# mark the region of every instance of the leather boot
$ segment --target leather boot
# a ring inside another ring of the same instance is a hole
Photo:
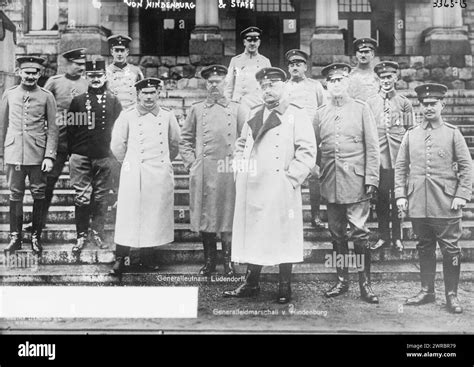
[[[462,313],[463,311],[462,307],[457,297],[457,293],[460,274],[460,255],[458,254],[453,256],[446,254],[443,259],[443,271],[445,287],[445,292],[448,310],[453,313]]]
[[[199,271],[199,275],[209,276],[216,271],[217,246],[216,233],[207,233],[203,232],[202,237],[204,250],[205,264]]]
[[[260,265],[248,264],[247,270],[245,278],[245,282],[237,288],[233,290],[229,291],[224,291],[223,294],[224,297],[235,297],[239,298],[256,296],[260,292],[259,281],[262,266]]]
[[[89,205],[81,206],[76,205],[75,210],[75,216],[77,236],[77,240],[76,245],[72,248],[73,253],[78,253],[86,246],[87,242],[87,237],[89,222],[90,209]]]
[[[224,266],[224,275],[229,276],[233,276],[235,273],[235,269],[233,264],[231,260],[231,241],[229,241],[222,239],[223,264]]]
[[[92,206],[92,238],[95,245],[101,249],[107,249],[108,245],[105,243],[104,238],[105,219],[107,211],[108,205],[106,201],[95,201]]]
[[[285,263],[279,265],[279,291],[277,301],[277,303],[281,304],[285,304],[291,301],[291,283],[292,267],[292,263]]]
[[[42,200],[34,200],[33,206],[32,221],[32,229],[31,242],[32,250],[34,254],[40,254],[42,251],[41,239],[41,235],[43,227],[44,206],[45,202],[43,198]]]
[[[365,301],[369,303],[378,304],[379,302],[378,296],[375,294],[371,287],[371,258],[370,249],[368,246],[368,242],[354,243],[355,252],[359,255],[364,257],[364,268],[358,272],[359,276],[359,283],[361,295],[361,298]]]
[[[126,246],[118,245],[119,244],[116,245],[115,256],[116,258],[113,266],[109,274],[113,276],[118,276],[120,281],[122,279],[121,278],[125,268],[125,263],[126,257],[128,257],[130,253],[130,248]]]
[[[349,272],[347,267],[343,265],[342,267],[336,267],[337,279],[337,283],[327,291],[323,294],[328,298],[335,297],[341,295],[345,293],[349,290]],[[347,241],[333,241],[334,250],[336,253],[336,255],[342,254],[343,255],[348,253],[348,246]]]
[[[22,246],[22,237],[23,215],[23,205],[22,201],[14,201],[10,200],[9,217],[10,215],[10,241],[8,245],[4,250],[5,254],[13,251],[20,250]]]
[[[407,305],[420,305],[428,303],[435,302],[435,290],[434,286],[436,271],[436,256],[435,251],[419,251],[420,271],[421,284],[421,288],[420,292],[416,295],[412,297],[407,299],[405,303]]]

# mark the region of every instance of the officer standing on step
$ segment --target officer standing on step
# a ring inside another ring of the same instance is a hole
[[[108,248],[104,242],[104,227],[107,208],[107,194],[110,188],[110,142],[113,125],[122,110],[119,100],[107,88],[106,83],[105,60],[86,61],[86,75],[89,85],[87,92],[73,98],[67,113],[72,117],[72,125],[68,123],[67,130],[68,147],[70,155],[70,170],[71,182],[75,191],[75,215],[77,234],[77,242],[73,249],[73,253],[79,253],[86,244],[90,218],[92,217],[92,236],[95,243],[99,248]]]
[[[303,227],[301,185],[315,165],[316,157],[316,144],[314,130],[306,113],[302,107],[289,103],[285,98],[285,88],[286,74],[282,69],[270,67],[262,69],[255,75],[261,87],[264,104],[253,107],[236,143],[235,158],[236,163],[242,162],[242,169],[236,171],[236,200],[233,227],[232,261],[248,264],[245,283],[234,290],[224,292],[224,297],[245,297],[254,296],[260,291],[259,280],[262,266],[279,264],[279,289],[277,302],[283,304],[291,300],[291,285],[292,263],[303,262]]]
[[[61,55],[67,60],[66,69],[66,73],[51,77],[46,83],[44,88],[50,91],[54,95],[57,105],[57,123],[59,126],[59,138],[57,156],[52,171],[47,174],[47,184],[45,198],[44,212],[42,221],[43,225],[46,225],[47,216],[53,195],[54,188],[62,172],[68,157],[67,142],[67,117],[66,113],[73,98],[78,95],[85,93],[88,88],[88,82],[83,76],[86,59],[85,48],[80,48],[67,51]]]
[[[373,61],[375,57],[375,50],[377,46],[377,41],[371,38],[361,38],[355,40],[353,44],[356,52],[357,66],[352,71],[349,78],[349,96],[355,99],[359,99],[366,102],[368,98],[378,93],[379,89],[379,81],[377,75],[373,69]]]
[[[53,94],[37,85],[45,59],[33,56],[23,56],[17,58],[21,80],[21,84],[4,91],[0,105],[0,159],[0,168],[3,169],[3,158],[6,165],[7,180],[10,192],[10,241],[5,251],[9,252],[21,249],[22,243],[23,203],[26,176],[29,180],[33,201],[31,246],[34,253],[38,254],[42,252],[41,239],[43,210],[45,203],[46,173],[52,170],[56,156],[58,141],[58,126],[56,122],[56,104]]]
[[[369,232],[366,226],[370,208],[369,199],[375,194],[379,181],[379,149],[376,123],[368,105],[364,102],[349,97],[348,92],[350,66],[342,63],[336,63],[323,68],[322,75],[326,77],[330,101],[317,110],[314,121],[316,136],[320,148],[321,190],[322,195],[327,201],[328,223],[336,254],[347,258],[348,250],[348,242],[347,223],[351,228],[350,233],[354,243],[354,252],[363,259],[362,266],[358,268],[361,297],[369,303],[378,303],[378,298],[373,292],[370,282],[370,267],[371,263],[369,243]],[[348,262],[336,266],[337,284],[325,293],[326,297],[335,297],[349,291]]]
[[[304,108],[312,122],[317,108],[324,103],[324,91],[323,87],[319,81],[306,77],[307,63],[310,56],[301,50],[293,49],[287,52],[285,56],[288,62],[288,70],[291,77],[286,84],[286,90],[289,102],[297,104]],[[311,214],[312,219],[310,224],[317,229],[324,229],[325,227],[320,217],[320,200],[321,202],[319,175],[319,169],[316,165],[311,174],[308,181],[310,194]]]
[[[141,264],[153,270],[157,268],[153,261],[153,253],[154,247],[167,244],[174,241],[174,182],[172,161],[178,155],[180,128],[172,111],[158,105],[159,92],[163,86],[163,81],[155,78],[148,78],[135,83],[138,94],[138,105],[122,112],[115,124],[112,135],[111,148],[113,154],[122,165],[119,190],[116,223],[115,228],[116,260],[111,274],[120,276],[126,263],[125,258],[129,256],[131,247],[140,249]]]
[[[403,249],[400,228],[401,223],[394,197],[394,167],[402,139],[407,129],[413,125],[414,116],[411,102],[405,96],[399,95],[395,89],[399,67],[398,63],[391,61],[385,61],[375,65],[374,70],[380,80],[381,87],[379,93],[369,98],[367,102],[371,108],[377,124],[380,150],[380,182],[378,190],[376,209],[377,212],[379,239],[372,247],[373,250],[389,244],[392,240],[392,246],[400,253]],[[390,221],[392,225],[390,232]]]
[[[209,275],[215,272],[217,255],[216,244],[216,234],[221,233],[222,250],[224,261],[224,273],[229,276],[234,274],[234,270],[231,260],[231,237],[235,197],[235,189],[232,159],[235,141],[239,136],[248,110],[240,107],[239,103],[229,100],[223,95],[225,79],[227,68],[221,65],[211,65],[201,70],[201,77],[207,81],[208,96],[205,100],[194,104],[191,108],[183,127],[180,144],[180,152],[186,167],[190,174],[190,198],[191,226],[193,231],[201,232],[204,251],[205,264],[200,271],[201,275]]]
[[[224,94],[227,99],[239,102],[250,108],[258,104],[263,103],[259,89],[259,84],[255,78],[255,74],[263,68],[271,66],[270,59],[258,53],[258,49],[261,43],[261,38],[262,30],[257,27],[253,26],[245,29],[240,33],[245,48],[243,53],[233,57],[230,62],[226,79],[226,86]]]
[[[420,264],[421,290],[416,296],[407,299],[406,305],[419,305],[435,301],[436,247],[437,242],[443,255],[443,269],[447,309],[454,313],[462,313],[462,308],[457,297],[457,292],[460,274],[461,252],[458,242],[462,233],[462,209],[471,198],[472,188],[472,162],[468,147],[461,133],[457,127],[445,122],[440,114],[445,106],[444,98],[448,89],[442,84],[425,84],[415,88],[423,112],[423,122],[407,131],[402,142],[395,166],[395,196],[400,210],[407,211],[412,221],[413,230],[419,241],[417,246]]]

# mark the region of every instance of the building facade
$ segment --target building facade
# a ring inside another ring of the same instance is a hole
[[[106,39],[111,34],[126,34],[133,38],[130,48],[131,62],[141,66],[146,77],[159,77],[170,80],[193,79],[200,66],[216,62],[227,64],[231,57],[244,50],[239,32],[251,24],[263,29],[260,52],[270,58],[273,65],[284,66],[284,53],[290,48],[300,48],[312,55],[312,77],[319,77],[322,66],[334,61],[354,62],[352,40],[359,37],[372,37],[379,41],[378,57],[394,59],[402,64],[402,78],[399,87],[406,89],[415,87],[418,82],[429,80],[442,82],[454,89],[473,89],[471,48],[474,43],[474,7],[461,0],[452,7],[438,7],[437,1],[427,0],[192,0],[185,1],[173,0],[160,1],[139,0],[4,0],[0,7],[17,28],[16,53],[48,56],[47,77],[62,71],[62,58],[56,56],[64,51],[76,47],[87,47],[90,55],[108,56],[109,52]],[[183,81],[172,84],[179,88],[197,85]]]

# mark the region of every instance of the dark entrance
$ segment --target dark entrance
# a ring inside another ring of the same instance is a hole
[[[255,9],[238,9],[236,12],[236,54],[243,52],[243,44],[240,37],[240,32],[244,29],[252,25],[260,28],[263,32],[259,53],[269,58],[273,66],[285,67],[284,53],[290,49],[300,47],[300,39],[299,35],[300,31],[299,16],[299,1],[283,0],[257,0],[255,3]]]
[[[370,37],[378,40],[378,44],[377,55],[393,55],[394,51],[394,0],[339,0],[339,27],[343,32],[345,43],[345,53],[350,55],[354,54],[353,44],[352,43],[356,38],[365,37]]]
[[[168,56],[185,56],[189,55],[189,43],[190,35],[195,26],[195,10],[166,11],[149,9],[140,9],[139,17],[140,33],[140,49],[141,54],[149,55]]]

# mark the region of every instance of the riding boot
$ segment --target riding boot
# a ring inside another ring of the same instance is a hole
[[[364,241],[354,243],[354,248],[356,255],[362,255],[364,260],[363,265],[363,269],[358,269],[360,290],[362,299],[369,303],[378,304],[379,302],[378,296],[375,294],[371,287],[371,258],[370,249],[368,246],[368,241],[364,240]]]
[[[460,276],[460,254],[453,255],[446,254],[443,259],[443,272],[445,287],[445,292],[448,310],[453,313],[462,313],[463,311],[462,307],[457,297],[457,293],[459,280]]]
[[[202,232],[202,238],[204,250],[205,264],[200,270],[199,273],[200,275],[209,276],[216,271],[217,249],[217,244],[216,233]]]
[[[14,201],[10,200],[9,217],[10,215],[10,241],[8,245],[4,250],[5,254],[13,251],[20,250],[22,246],[22,237],[23,215],[23,205],[22,201]]]
[[[349,290],[349,274],[347,266],[343,263],[342,267],[336,265],[337,281],[334,286],[324,293],[327,298],[335,297],[345,293]],[[348,253],[348,246],[347,241],[343,240],[339,241],[333,241],[333,244],[336,255],[344,255]]]
[[[106,201],[94,201],[92,208],[92,238],[95,245],[101,249],[107,249],[108,247],[105,241],[104,235],[105,221],[108,205]]]
[[[224,297],[235,297],[239,298],[256,296],[260,291],[259,282],[260,275],[262,267],[261,265],[248,264],[247,270],[244,283],[235,289],[230,291],[224,291],[223,294]]]
[[[425,251],[420,250],[419,253],[420,268],[421,288],[420,292],[416,295],[406,300],[406,305],[420,305],[428,303],[435,302],[435,289],[434,287],[436,271],[436,256],[435,251]]]
[[[277,301],[278,303],[283,304],[290,302],[291,298],[291,283],[292,267],[292,263],[284,263],[279,265],[279,291]]]
[[[75,216],[77,236],[77,240],[76,245],[72,248],[73,253],[78,253],[86,246],[87,242],[87,236],[89,224],[90,210],[90,205],[79,206],[75,205]]]
[[[222,243],[223,260],[224,270],[224,274],[228,276],[233,276],[235,273],[235,269],[233,264],[231,260],[231,241],[222,239],[221,243]]]
[[[43,227],[43,222],[45,199],[39,200],[34,200],[33,206],[32,221],[32,226],[31,243],[32,249],[34,254],[40,254],[42,251],[41,239],[41,235]]]

